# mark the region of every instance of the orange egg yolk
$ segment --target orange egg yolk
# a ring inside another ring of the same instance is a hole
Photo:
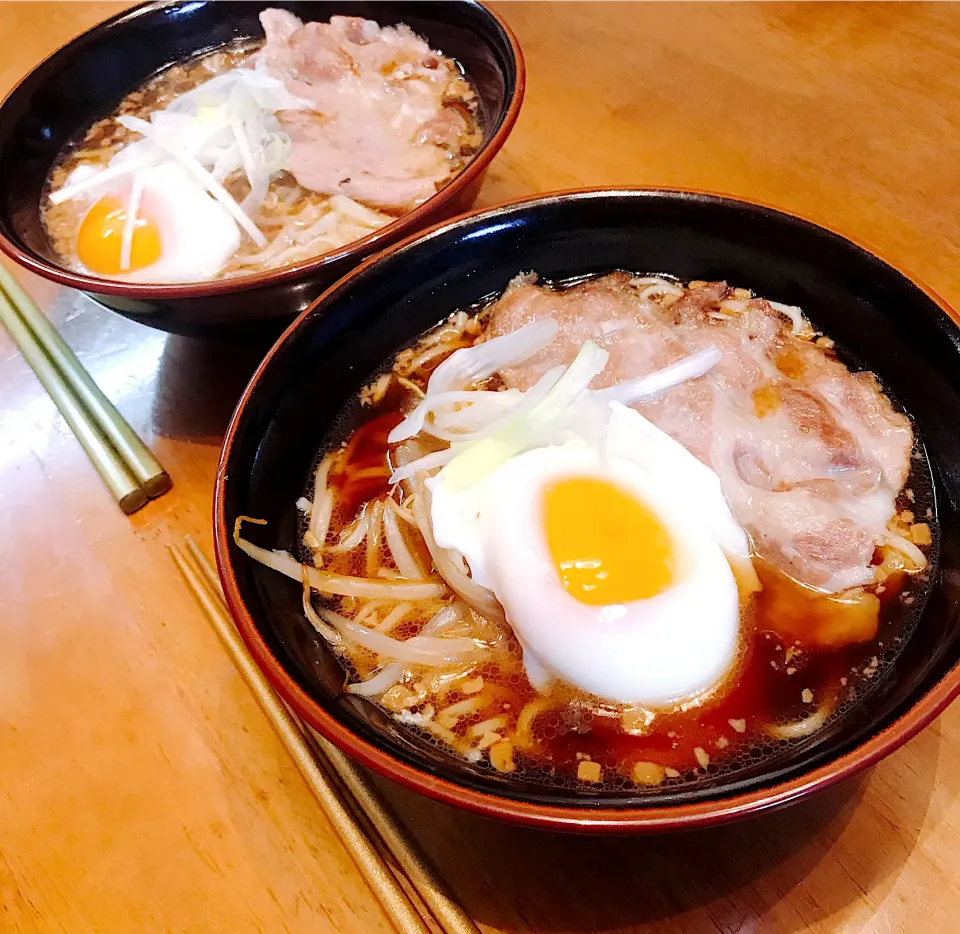
[[[137,216],[131,240],[129,264],[125,269],[122,263],[123,234],[127,219],[127,206],[116,196],[105,196],[95,203],[87,213],[80,226],[77,245],[78,257],[85,267],[93,272],[105,275],[113,275],[143,269],[160,259],[161,251],[159,231],[154,223],[144,216]]]
[[[674,556],[670,536],[655,514],[628,492],[604,480],[588,477],[571,477],[554,482],[544,490],[544,528],[549,551],[558,574],[567,592],[580,602],[591,605],[610,605],[650,598],[666,589],[674,577]]]

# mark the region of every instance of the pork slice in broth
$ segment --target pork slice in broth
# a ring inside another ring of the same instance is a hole
[[[517,277],[491,310],[489,334],[505,334],[541,317],[554,317],[562,327],[556,340],[528,362],[501,373],[507,387],[528,388],[551,366],[570,363],[584,340],[593,339],[610,353],[608,365],[592,386],[598,388],[641,376],[711,345],[724,354],[713,370],[635,408],[715,470],[738,521],[749,533],[759,556],[800,582],[833,593],[873,581],[872,560],[896,507],[896,498],[907,477],[914,435],[906,417],[895,411],[871,374],[854,373],[811,341],[794,336],[792,322],[761,298],[744,302],[734,314],[718,305],[729,294],[725,282],[707,283],[667,307],[641,299],[628,274],[616,272],[558,292],[536,285],[533,276]]]
[[[289,92],[311,103],[313,109],[280,114],[280,120],[291,139],[290,170],[303,187],[325,194],[341,193],[375,207],[397,211],[407,210],[431,197],[458,166],[455,158],[463,147],[475,142],[476,129],[462,111],[448,103],[472,94],[452,61],[437,54],[407,26],[381,28],[376,22],[355,17],[333,17],[329,23],[303,23],[281,10],[266,10],[260,15],[267,41],[258,55],[269,73],[285,82]]]
[[[683,351],[649,326],[660,310],[654,303],[639,300],[627,274],[618,272],[558,292],[537,286],[533,275],[520,275],[513,279],[496,305],[489,324],[488,335],[494,337],[511,332],[537,320],[554,317],[560,325],[560,332],[550,345],[520,366],[505,369],[501,375],[509,386],[527,390],[552,366],[570,364],[585,341],[592,340],[611,354],[607,366],[590,384],[593,389],[604,388],[664,366],[683,356]]]
[[[293,143],[288,166],[298,182],[306,188],[325,194],[343,194],[378,208],[399,209],[422,202],[435,193],[438,168],[436,150],[398,145],[385,134],[380,133],[374,124],[365,125],[348,121],[323,122],[314,115],[297,112],[281,112],[280,121]]]

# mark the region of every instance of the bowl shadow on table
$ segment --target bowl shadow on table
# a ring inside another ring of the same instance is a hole
[[[172,335],[167,340],[158,366],[152,416],[155,433],[166,438],[219,445],[234,409],[246,385],[277,335],[266,332],[260,340],[238,343]]]
[[[889,762],[792,808],[726,826],[671,835],[612,838],[554,834],[501,824],[425,799],[379,778],[378,783],[471,914],[479,922],[507,931],[578,932],[633,930],[659,921],[684,932],[740,931],[771,912],[778,917],[766,931],[806,931],[816,922],[839,913],[869,890],[873,904],[882,901],[917,842],[931,806],[940,742],[940,728],[937,722],[913,742],[922,745],[919,768],[897,781],[892,816],[874,810],[878,789],[898,773]],[[803,911],[777,911],[774,906],[798,887],[804,888]],[[872,845],[884,820],[891,821],[898,845]],[[854,850],[855,870],[848,869],[850,847]]]

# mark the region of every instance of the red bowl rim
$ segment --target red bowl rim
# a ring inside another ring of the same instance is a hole
[[[502,30],[509,44],[516,72],[515,87],[499,127],[490,139],[482,145],[469,164],[435,195],[389,224],[338,249],[278,270],[233,278],[194,283],[172,284],[128,283],[91,276],[69,270],[34,255],[0,232],[0,250],[23,267],[44,278],[80,291],[144,301],[168,301],[249,291],[307,277],[312,273],[345,259],[369,256],[381,243],[388,244],[406,235],[480,179],[506,141],[518,118],[526,90],[526,68],[521,48],[513,31],[499,15],[481,0],[467,0],[482,9]],[[117,24],[178,1],[145,2],[99,23],[69,41],[53,52],[21,78],[0,103],[0,111],[30,78],[53,58],[75,43],[108,31]]]
[[[216,476],[213,517],[216,562],[227,603],[247,647],[278,693],[306,723],[365,766],[412,790],[442,802],[484,816],[541,829],[586,833],[657,833],[720,825],[786,806],[839,783],[872,766],[910,740],[960,696],[960,661],[896,720],[847,753],[804,774],[759,789],[727,797],[672,806],[602,809],[587,803],[582,808],[526,802],[468,788],[406,764],[354,734],[304,692],[270,651],[242,600],[230,555],[232,534],[225,524],[227,463],[239,422],[262,374],[282,345],[314,309],[333,297],[380,258],[392,254],[472,218],[536,202],[578,197],[655,194],[702,195],[774,211],[837,235],[889,265],[927,295],[959,326],[960,317],[936,292],[859,241],[801,215],[766,203],[699,189],[623,186],[619,187],[570,189],[518,198],[449,219],[409,237],[365,261],[320,295],[286,330],[264,358],[245,389],[225,434]]]

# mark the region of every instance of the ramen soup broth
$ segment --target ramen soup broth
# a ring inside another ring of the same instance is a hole
[[[630,277],[630,282],[601,278],[546,287],[516,280],[504,295],[486,307],[458,313],[396,357],[343,414],[318,465],[316,480],[299,504],[304,513],[304,560],[330,574],[432,590],[421,597],[387,598],[314,592],[304,605],[308,616],[341,658],[349,674],[350,688],[417,732],[482,768],[513,773],[539,784],[589,786],[599,793],[648,790],[705,782],[793,753],[798,745],[815,743],[820,733],[877,688],[911,632],[924,603],[928,561],[936,556],[936,528],[929,468],[911,434],[907,475],[897,490],[888,534],[869,559],[870,582],[828,593],[799,582],[760,528],[751,533],[750,560],[756,579],[741,568],[736,574],[738,598],[736,643],[721,675],[706,687],[669,704],[618,701],[555,676],[545,685],[529,665],[505,607],[465,588],[469,567],[454,554],[438,567],[436,543],[423,536],[427,491],[420,473],[391,483],[391,474],[409,458],[442,455],[448,442],[421,430],[410,440],[392,443],[387,439],[420,403],[438,366],[457,349],[483,344],[501,327],[510,308],[511,290],[528,286],[556,296],[597,302],[597,290],[615,286],[636,301],[655,282],[671,287],[646,294],[673,327],[683,330],[683,305],[672,319],[669,308],[712,284],[681,284],[665,277]],[[511,392],[522,381],[509,366],[483,376],[466,391]],[[806,340],[833,363],[841,353],[799,317],[784,341]],[[724,286],[718,298],[704,304],[705,314],[748,314],[747,309],[722,303],[763,301]],[[668,390],[688,392],[706,380],[723,381],[716,368]],[[536,369],[539,360],[534,353],[515,366]],[[891,408],[892,425],[903,427],[907,422]],[[544,600],[545,615],[563,605]],[[655,417],[654,401],[637,404]],[[563,317],[563,304],[554,302],[552,315]],[[452,410],[469,408],[458,396]],[[543,354],[564,338],[562,329]],[[768,418],[769,398],[758,407]],[[438,473],[425,459],[425,475]],[[450,660],[437,659],[448,644]]]
[[[457,63],[435,51],[405,26],[382,29],[371,21],[335,16],[329,24],[303,24],[282,10],[267,10],[261,17],[268,40],[225,47],[166,69],[126,96],[114,112],[97,121],[64,149],[49,173],[42,201],[43,224],[57,257],[69,268],[103,277],[148,282],[183,282],[248,275],[305,261],[369,235],[429,198],[465,167],[482,142],[476,94]],[[417,114],[394,127],[391,120],[413,100],[420,102]],[[334,59],[325,71],[317,64],[325,55]],[[172,155],[174,150],[188,153],[188,160]]]

